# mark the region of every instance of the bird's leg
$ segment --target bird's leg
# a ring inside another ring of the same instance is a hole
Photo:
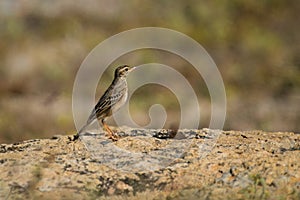
[[[119,136],[113,132],[105,122],[106,121],[102,120],[103,127],[104,127],[108,134],[108,138],[114,140],[112,141],[117,141],[119,138]]]

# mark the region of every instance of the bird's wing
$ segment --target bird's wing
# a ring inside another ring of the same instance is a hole
[[[113,106],[121,99],[124,94],[121,92],[115,93],[113,90],[109,89],[108,89],[100,99],[95,106],[90,115],[87,121],[87,124],[89,124],[94,121],[97,117],[99,117],[105,112]]]

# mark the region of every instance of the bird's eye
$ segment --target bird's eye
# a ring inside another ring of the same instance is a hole
[[[128,71],[128,68],[125,68],[125,71]]]

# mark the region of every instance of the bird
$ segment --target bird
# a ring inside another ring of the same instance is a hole
[[[121,65],[115,69],[114,78],[112,82],[108,88],[100,98],[90,114],[86,123],[78,132],[74,137],[73,140],[77,140],[82,132],[85,131],[87,127],[93,123],[98,120],[108,134],[108,138],[114,141],[118,141],[119,137],[116,133],[113,132],[105,122],[108,117],[109,117],[118,110],[126,103],[128,96],[128,88],[126,79],[128,74],[133,71],[137,67],[131,67],[128,65]]]

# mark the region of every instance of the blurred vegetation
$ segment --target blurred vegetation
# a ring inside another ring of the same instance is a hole
[[[71,104],[73,82],[82,61],[95,46],[105,39],[122,31],[138,27],[153,26],[170,28],[186,34],[199,42],[213,58],[222,74],[227,92],[227,119],[224,129],[262,129],[270,131],[300,131],[300,57],[299,16],[300,4],[297,0],[286,1],[274,0],[252,1],[195,1],[189,0],[176,2],[163,0],[142,2],[137,0],[127,1],[114,0],[110,1],[45,1],[31,0],[31,2],[3,0],[0,5],[0,143],[13,142],[25,139],[47,137],[56,134],[67,134],[75,132],[72,116]],[[201,127],[208,127],[210,114],[210,99],[204,83],[187,62],[170,53],[151,50],[130,53],[119,58],[105,73],[105,77],[101,80],[104,84],[99,86],[98,98],[111,80],[113,71],[116,63],[126,62],[134,65],[150,62],[159,62],[163,60],[186,76],[193,86],[204,90],[199,96],[202,114]],[[158,102],[164,104],[170,114],[167,123],[171,124],[179,120],[178,105],[174,96],[163,88],[146,86],[139,89],[132,99],[131,107],[135,112],[140,124],[144,124],[148,121],[147,111],[150,105]],[[151,103],[148,97],[152,94]]]

